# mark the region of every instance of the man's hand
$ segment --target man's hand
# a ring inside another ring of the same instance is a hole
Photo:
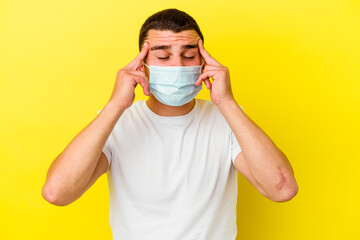
[[[142,68],[140,68],[142,62],[146,56],[148,52],[149,48],[149,43],[145,42],[141,51],[133,61],[132,61],[126,66],[118,71],[114,88],[111,96],[109,102],[123,109],[130,107],[133,102],[135,96],[134,89],[139,83],[143,89],[144,95],[150,96],[150,90],[146,75]]]
[[[230,101],[234,101],[234,99],[231,88],[229,72],[228,68],[222,65],[206,51],[204,47],[201,39],[199,39],[199,51],[204,60],[204,70],[194,85],[199,86],[203,80],[208,89],[210,89],[210,96],[213,103],[219,107],[225,102]],[[212,83],[210,82],[210,78],[212,78]]]

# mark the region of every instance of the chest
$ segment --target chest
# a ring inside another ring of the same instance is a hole
[[[117,128],[113,135],[112,148],[112,168],[114,180],[121,185],[122,190],[126,189],[127,194],[133,199],[147,199],[143,202],[170,203],[172,198],[182,202],[192,201],[200,196],[211,196],[215,190],[223,189],[226,185],[232,170],[231,151],[231,133],[228,127],[215,119],[206,123],[200,120],[180,126],[166,125],[145,121],[140,124],[129,121]]]

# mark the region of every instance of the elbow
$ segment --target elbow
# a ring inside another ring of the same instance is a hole
[[[60,198],[58,196],[56,192],[57,192],[54,188],[50,187],[48,183],[45,183],[42,189],[42,196],[45,200],[51,204],[58,206],[65,206],[69,204],[70,203],[65,202]]]
[[[275,198],[270,200],[273,200],[275,202],[280,202],[278,203],[285,202],[286,202],[292,199],[297,195],[299,188],[296,182],[296,180],[292,185],[278,193],[276,197],[273,197]]]
[[[284,202],[288,201],[292,199],[297,195],[299,188],[295,178],[294,175],[292,168],[290,168],[291,170],[291,174],[285,173],[287,172],[282,171],[280,167],[278,167],[279,171],[279,177],[280,181],[275,185],[274,192],[276,194],[272,195],[275,196],[274,199],[270,199],[276,202]]]

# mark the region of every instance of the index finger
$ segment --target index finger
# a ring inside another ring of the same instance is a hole
[[[139,67],[143,60],[146,56],[148,52],[149,48],[149,43],[147,42],[145,42],[141,51],[136,57],[136,58],[132,61],[125,67],[123,68],[126,69],[131,70],[135,70]]]
[[[203,43],[201,39],[199,39],[199,51],[201,55],[204,59],[206,64],[217,66],[221,66],[221,64],[206,51],[203,45]]]

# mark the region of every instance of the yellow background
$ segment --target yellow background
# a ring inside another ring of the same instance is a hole
[[[50,163],[83,128],[96,117],[98,110],[103,108],[111,94],[117,71],[131,61],[138,53],[138,35],[140,27],[147,17],[160,10],[171,7],[186,11],[196,19],[205,37],[205,47],[218,61],[229,68],[235,98],[251,119],[255,121],[285,153],[293,166],[299,186],[299,194],[289,202],[274,203],[263,196],[239,173],[238,220],[238,239],[359,239],[359,190],[360,148],[359,144],[360,102],[360,2],[355,0],[318,0],[286,1],[282,0],[202,1],[187,0],[177,1],[94,1],[84,0],[30,1],[0,0],[0,99],[1,103],[0,174],[0,239],[112,239],[108,218],[109,203],[106,174],[102,176],[80,199],[65,207],[52,206],[41,197],[41,190]],[[137,99],[145,99],[140,86],[136,89]],[[211,99],[205,88],[200,94],[200,98]]]

